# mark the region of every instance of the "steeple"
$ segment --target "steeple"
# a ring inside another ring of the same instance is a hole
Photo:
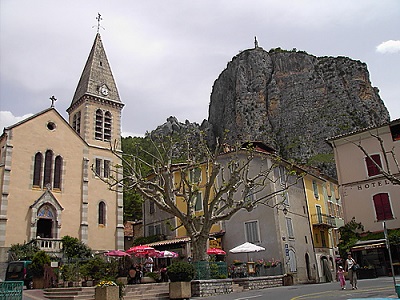
[[[80,79],[71,104],[67,111],[69,112],[72,108],[85,94],[101,98],[108,99],[111,101],[120,102],[122,105],[119,95],[111,70],[103,45],[100,34],[97,33],[90,53]]]
[[[120,99],[116,84],[104,49],[100,34],[97,33],[92,47],[78,84],[70,106],[67,110],[69,117],[69,124],[85,141],[94,146],[104,147],[112,141],[119,141],[121,134],[121,111],[124,105]]]

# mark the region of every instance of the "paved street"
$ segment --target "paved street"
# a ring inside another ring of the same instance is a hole
[[[249,291],[224,295],[200,298],[194,298],[192,299],[223,300],[259,300],[268,299],[291,300],[300,300],[323,299],[332,300],[370,298],[368,299],[397,298],[395,291],[392,277],[381,277],[374,279],[367,279],[359,280],[358,290],[352,290],[347,280],[347,290],[341,290],[338,282],[315,284],[287,286]],[[38,300],[45,299],[40,290],[34,290],[30,291],[24,290],[24,295],[23,300]],[[396,276],[396,280],[397,284],[400,284],[400,276]]]
[[[209,300],[213,299],[224,300],[256,300],[269,299],[290,300],[319,299],[317,300],[325,299],[330,300],[368,298],[397,298],[392,277],[381,277],[374,279],[367,279],[359,280],[358,289],[352,291],[348,281],[347,282],[347,290],[341,290],[339,283],[335,282],[329,283],[302,285],[287,286],[260,290],[246,291],[239,293],[202,298],[195,298],[198,299],[205,299]],[[397,276],[396,280],[397,284],[400,284],[400,276]]]

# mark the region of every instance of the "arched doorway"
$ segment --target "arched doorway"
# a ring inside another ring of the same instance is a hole
[[[38,218],[36,231],[37,237],[46,238],[54,238],[53,233],[54,235],[54,226],[56,222],[55,217],[54,209],[51,205],[47,204],[43,204],[39,209],[37,214],[37,218]]]
[[[333,279],[332,274],[330,270],[329,263],[327,257],[323,256],[322,258],[321,256],[321,264],[323,276],[325,277],[325,282],[331,282]]]

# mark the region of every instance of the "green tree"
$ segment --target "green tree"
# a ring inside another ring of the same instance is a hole
[[[364,231],[364,227],[361,223],[357,223],[354,217],[353,217],[351,221],[347,223],[343,226],[339,228],[341,239],[340,243],[338,245],[339,250],[341,258],[342,257],[347,257],[347,254],[350,250],[360,238],[361,233]]]
[[[33,256],[32,263],[32,272],[33,276],[38,277],[43,277],[44,275],[44,267],[45,265],[49,265],[51,264],[51,260],[48,254],[45,253],[45,251],[39,251]]]
[[[70,236],[64,236],[62,239],[62,250],[64,254],[68,259],[75,258],[89,258],[92,256],[92,252],[91,248],[86,245],[78,239]]]
[[[167,136],[149,136],[144,144],[132,141],[130,154],[121,155],[118,151],[110,150],[124,162],[123,170],[116,165],[113,171],[114,176],[103,181],[109,185],[110,189],[119,188],[122,184],[125,191],[133,191],[140,194],[145,201],[153,201],[158,208],[178,218],[181,223],[176,226],[184,226],[193,246],[193,259],[197,261],[206,260],[207,243],[211,227],[221,221],[230,219],[235,213],[242,209],[250,211],[259,204],[264,204],[272,207],[276,205],[269,202],[278,195],[284,194],[289,187],[296,184],[299,177],[291,164],[282,162],[275,155],[256,148],[253,144],[230,146],[217,142],[215,147],[211,149],[201,132],[183,135],[179,134],[171,134]],[[200,169],[204,170],[204,179],[200,182],[195,179],[195,171]],[[201,200],[202,214],[196,213],[196,204],[201,193]],[[183,210],[177,206],[176,198],[182,199],[186,206]],[[285,172],[279,175],[278,166],[284,166]],[[282,181],[280,185],[273,185],[278,180]]]
[[[36,244],[32,243],[30,243],[18,244],[20,243],[11,245],[10,249],[10,253],[12,253],[15,260],[32,260],[35,253],[37,253],[40,249]]]

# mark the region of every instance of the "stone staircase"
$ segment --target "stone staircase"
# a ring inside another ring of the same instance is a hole
[[[169,299],[169,283],[151,283],[147,284],[143,284],[125,285],[125,293],[124,300],[164,300]],[[95,287],[76,287],[72,288],[52,288],[43,290],[43,295],[46,299],[59,300],[94,300],[95,291]]]
[[[93,300],[95,292],[94,287],[73,287],[69,288],[54,288],[44,289],[43,294],[44,297],[48,299],[57,300]]]
[[[154,300],[169,299],[169,283],[150,283],[148,284],[140,284],[128,285],[126,286],[124,300],[140,300],[144,299],[149,300]]]

